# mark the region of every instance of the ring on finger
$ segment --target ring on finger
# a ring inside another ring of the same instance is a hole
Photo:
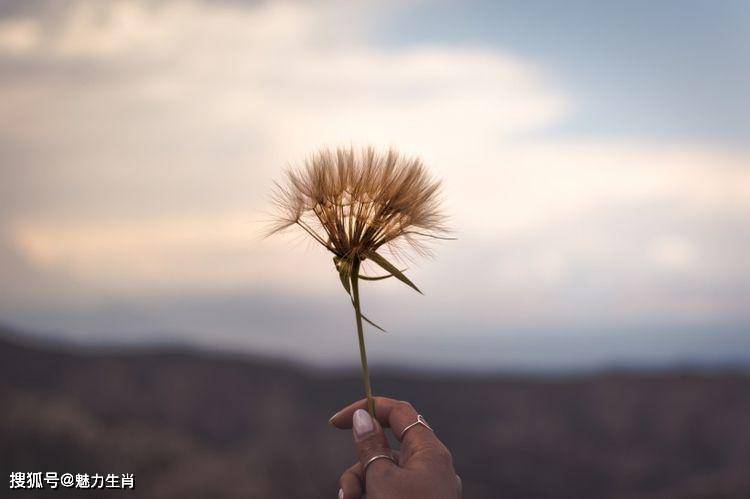
[[[368,466],[378,459],[387,459],[391,461],[396,465],[396,461],[394,457],[390,455],[386,454],[379,454],[372,457],[365,462],[363,466],[363,474],[366,473]]]
[[[408,430],[418,425],[421,425],[430,430],[434,432],[434,431],[429,425],[421,414],[417,414],[417,420],[411,423],[404,428],[399,436],[399,440],[403,440],[404,436]]]

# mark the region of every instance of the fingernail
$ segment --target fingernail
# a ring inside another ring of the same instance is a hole
[[[333,421],[339,413],[341,411],[337,412],[332,416],[329,418],[328,423],[331,425],[333,425]]]
[[[374,422],[368,412],[362,409],[359,409],[354,412],[353,419],[353,427],[355,438],[358,441],[365,438],[375,431],[375,427]]]
[[[339,489],[338,494],[338,499],[342,499],[344,498],[344,494],[343,489]]]

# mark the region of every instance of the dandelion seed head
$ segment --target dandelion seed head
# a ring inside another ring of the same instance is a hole
[[[368,254],[384,248],[397,255],[403,255],[401,244],[421,254],[429,253],[429,240],[444,237],[448,232],[440,205],[440,182],[431,177],[419,158],[405,156],[392,149],[381,153],[371,147],[360,149],[350,148],[322,149],[309,158],[301,168],[289,168],[283,181],[276,183],[272,200],[275,206],[275,213],[269,235],[297,226],[341,260],[365,260]]]

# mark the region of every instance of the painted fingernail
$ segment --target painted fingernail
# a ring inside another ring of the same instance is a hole
[[[344,493],[343,489],[339,489],[338,494],[338,499],[343,499],[344,497]]]
[[[333,421],[339,413],[341,411],[337,412],[332,416],[329,418],[328,423],[331,425],[333,425]]]
[[[375,427],[374,422],[368,412],[362,409],[359,409],[353,413],[353,427],[355,440],[359,441],[365,438],[375,431]]]

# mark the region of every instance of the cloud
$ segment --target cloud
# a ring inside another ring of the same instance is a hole
[[[322,144],[371,143],[396,146],[436,158],[448,150],[456,158],[467,145],[545,126],[558,119],[567,103],[543,84],[537,69],[495,51],[433,46],[392,51],[368,46],[363,33],[331,25],[344,9],[351,26],[361,26],[364,11],[340,4],[321,9],[298,3],[266,3],[257,5],[168,2],[155,5],[137,2],[76,2],[60,12],[54,30],[30,16],[7,20],[0,39],[8,38],[20,25],[37,34],[33,42],[6,48],[6,63],[16,62],[22,77],[8,77],[0,88],[6,121],[0,127],[0,137],[16,144],[18,168],[10,167],[10,178],[31,194],[14,200],[13,232],[18,248],[40,267],[63,265],[85,276],[107,280],[127,252],[132,280],[154,276],[151,266],[137,262],[164,262],[164,253],[185,254],[182,234],[190,227],[190,252],[213,244],[222,252],[256,229],[270,181],[287,161],[297,161]]]
[[[41,34],[38,24],[32,20],[26,19],[16,20],[12,19],[0,23],[0,50],[5,53],[16,54],[26,53],[38,46]]]
[[[241,289],[254,293],[264,290],[288,297],[339,296],[328,256],[300,252],[301,238],[262,240],[259,236],[271,181],[286,163],[297,163],[321,145],[377,144],[421,155],[445,184],[445,202],[460,241],[441,246],[439,259],[412,270],[431,298],[404,297],[411,313],[389,314],[399,327],[415,331],[507,328],[602,322],[745,317],[740,306],[750,274],[743,255],[750,245],[746,216],[750,215],[750,152],[720,150],[699,144],[605,141],[582,137],[551,138],[544,132],[575,117],[577,103],[560,91],[555,73],[490,46],[431,44],[386,47],[372,43],[372,33],[398,11],[398,5],[337,2],[314,6],[304,3],[76,1],[44,4],[44,10],[22,9],[0,22],[0,142],[4,150],[0,206],[7,244],[29,273],[57,276],[56,285],[3,297],[5,309],[90,300],[166,299],[186,292],[209,296]],[[401,292],[388,285],[370,291],[373,316],[388,312],[386,293]]]
[[[681,236],[665,235],[656,239],[651,246],[651,251],[652,257],[656,264],[665,269],[678,271],[688,269],[695,264],[696,256],[696,251],[694,245],[687,239]]]

